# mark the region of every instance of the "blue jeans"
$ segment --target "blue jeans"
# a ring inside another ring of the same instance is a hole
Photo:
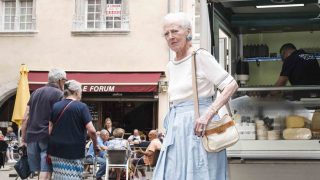
[[[106,172],[106,161],[102,162],[104,163],[100,163],[100,167],[96,174],[96,177],[99,178],[103,176]]]

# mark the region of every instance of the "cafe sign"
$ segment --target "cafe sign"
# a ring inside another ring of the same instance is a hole
[[[82,91],[85,92],[115,92],[115,86],[113,85],[85,85],[82,87]]]
[[[106,11],[106,16],[109,17],[121,17],[121,4],[107,4]]]

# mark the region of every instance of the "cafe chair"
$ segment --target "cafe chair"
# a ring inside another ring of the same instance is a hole
[[[151,172],[156,165],[159,157],[160,152],[161,151],[157,149],[157,151],[156,149],[153,155],[153,157],[154,155],[153,160],[150,165],[139,165],[139,162],[142,161],[143,161],[143,156],[140,157],[135,166],[134,173],[135,175],[138,169],[146,168],[144,167],[146,167],[148,171],[150,168]]]
[[[93,176],[91,177],[95,178],[95,176],[97,168],[97,160],[95,156],[90,155],[86,155],[86,156],[83,160],[83,164],[85,168],[85,174],[84,172],[85,177],[89,176]],[[85,148],[85,154],[87,154],[90,147],[92,143],[92,140],[91,140],[87,142]]]
[[[89,173],[84,175],[87,177],[88,175],[93,177],[94,178],[95,178],[97,167],[97,162],[96,157],[95,157],[91,155],[87,155],[83,160],[83,164],[85,168],[85,172]],[[92,165],[92,169],[91,171],[91,167]]]
[[[126,171],[126,180],[130,179],[129,178],[129,167],[130,163],[129,159],[128,150],[107,150],[106,161],[106,169],[105,180],[108,180],[109,178],[109,168],[118,168],[125,169]]]

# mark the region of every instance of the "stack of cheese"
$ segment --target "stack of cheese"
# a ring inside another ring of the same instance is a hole
[[[267,129],[265,125],[263,120],[256,120],[257,137],[258,140],[267,140]]]
[[[320,110],[316,110],[313,115],[311,124],[312,134],[314,139],[320,139]]]
[[[283,132],[283,138],[287,140],[304,140],[311,139],[312,136],[311,131],[311,130],[307,128],[303,128],[305,127],[305,118],[301,116],[296,115],[286,116],[286,128]]]

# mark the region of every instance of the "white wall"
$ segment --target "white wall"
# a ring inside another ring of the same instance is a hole
[[[0,68],[0,82],[6,81],[8,74],[16,77],[19,67],[21,63],[26,63],[30,69],[47,70],[53,67],[60,67],[69,70],[83,70],[120,71],[163,71],[167,62],[167,47],[161,34],[162,30],[161,21],[162,17],[166,14],[167,8],[165,1],[161,0],[137,0],[129,2],[130,8],[130,33],[126,35],[81,36],[74,36],[71,34],[72,20],[74,13],[74,1],[70,0],[41,0],[37,2],[37,27],[38,33],[30,37],[8,37],[4,36],[0,37],[0,52],[2,61]]]
[[[38,33],[33,35],[14,37],[11,35],[0,33],[0,56],[1,60],[0,69],[0,90],[8,91],[8,87],[12,88],[12,82],[16,83],[19,76],[19,70],[20,64],[25,63],[30,70],[49,70],[54,67],[62,68],[66,70],[101,71],[165,71],[168,60],[168,49],[165,41],[162,35],[162,18],[168,11],[168,1],[164,0],[129,0],[130,33],[121,35],[112,35],[88,36],[90,35],[76,36],[71,33],[72,29],[72,23],[75,7],[75,0],[37,0],[36,8],[37,26]],[[164,116],[163,113],[167,111],[167,95],[160,95],[159,120]]]

